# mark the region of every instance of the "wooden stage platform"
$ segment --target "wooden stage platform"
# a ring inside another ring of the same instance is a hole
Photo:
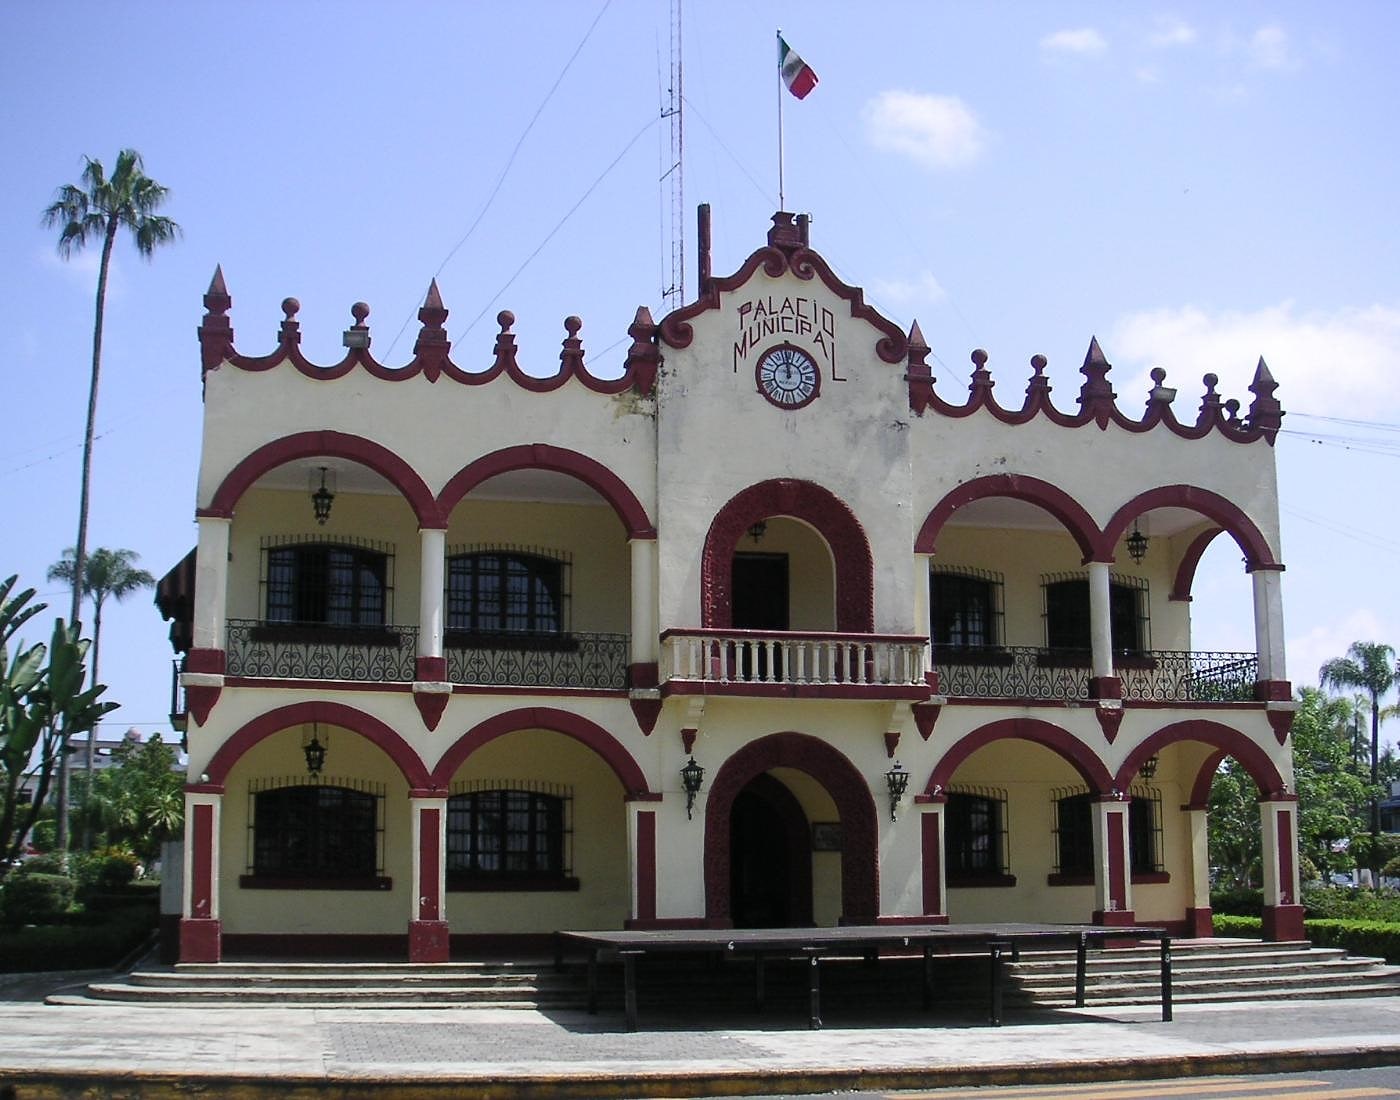
[[[1109,940],[1157,940],[1160,945],[1161,1019],[1172,1020],[1170,935],[1157,927],[1010,923],[981,924],[841,926],[830,928],[640,930],[634,931],[559,931],[559,957],[571,945],[588,951],[588,1011],[597,1013],[598,964],[609,961],[622,964],[626,1023],[630,1031],[638,1028],[637,991],[638,963],[648,955],[673,954],[748,956],[754,961],[756,1004],[763,1005],[766,962],[799,959],[808,970],[809,1026],[821,1028],[820,972],[823,959],[856,956],[878,963],[880,956],[922,954],[923,1005],[929,1005],[933,984],[933,960],[941,954],[985,952],[989,962],[989,1023],[1001,1025],[1004,956],[1073,946],[1076,950],[1075,1005],[1085,1006],[1086,958],[1089,948],[1100,948]]]

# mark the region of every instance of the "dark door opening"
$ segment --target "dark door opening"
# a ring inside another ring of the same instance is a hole
[[[789,565],[787,554],[740,552],[734,555],[732,574],[732,624],[735,629],[773,631],[787,631],[789,627]],[[742,646],[738,655],[737,670],[742,679],[767,679],[769,646],[757,646],[756,662],[753,651]],[[774,660],[774,679],[781,679],[781,655]]]
[[[735,928],[791,927],[797,919],[792,906],[791,872],[793,855],[782,814],[773,803],[754,790],[745,787],[734,799],[730,819],[730,914]]]

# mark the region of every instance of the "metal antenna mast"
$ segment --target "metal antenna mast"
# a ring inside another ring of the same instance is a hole
[[[662,184],[670,182],[667,233],[670,244],[670,263],[668,284],[663,292],[663,312],[667,313],[681,306],[685,300],[683,149],[682,42],[682,0],[671,0],[670,53],[670,76],[667,105],[661,116],[670,121],[670,166],[660,179]]]

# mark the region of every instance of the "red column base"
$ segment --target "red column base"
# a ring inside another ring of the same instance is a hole
[[[450,961],[450,933],[448,921],[410,921],[408,931],[409,961],[415,963],[437,963]]]
[[[216,919],[183,918],[180,922],[179,961],[185,963],[216,963],[221,961],[221,921]]]
[[[1264,905],[1262,913],[1262,922],[1263,938],[1267,941],[1297,941],[1306,939],[1304,928],[1304,915],[1305,907],[1301,905]]]
[[[1127,926],[1136,923],[1134,912],[1129,910],[1114,910],[1112,911],[1094,911],[1092,915],[1092,923],[1108,927]]]
[[[1122,698],[1122,680],[1116,676],[1107,677],[1090,677],[1088,684],[1088,695],[1090,699],[1099,700],[1117,700]]]
[[[1212,909],[1208,908],[1187,908],[1185,921],[1186,929],[1184,935],[1188,938],[1209,938],[1213,937]]]

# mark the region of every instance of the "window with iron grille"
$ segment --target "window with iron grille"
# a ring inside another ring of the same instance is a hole
[[[569,630],[568,618],[570,561],[568,556],[511,548],[480,548],[449,554],[446,566],[446,630],[468,634],[558,635]]]
[[[958,880],[983,880],[1004,878],[1008,874],[1007,813],[1007,796],[1004,790],[976,787],[960,787],[949,790],[944,813],[946,874],[951,885],[959,884]]]
[[[383,787],[375,784],[351,780],[330,780],[314,783],[295,780],[257,780],[250,784],[251,815],[249,872],[243,885],[260,885],[259,880],[320,880],[367,885],[370,879],[374,888],[387,888],[387,880],[383,880]]]
[[[452,794],[447,805],[447,874],[454,887],[510,888],[517,886],[566,889],[577,886],[572,874],[572,789],[566,786],[534,782],[510,781]]]
[[[384,626],[389,620],[392,585],[392,546],[349,540],[330,542],[278,537],[264,539],[262,547],[265,618],[268,623],[299,623],[344,626]]]
[[[1093,796],[1085,790],[1071,792],[1061,789],[1052,792],[1056,859],[1055,873],[1067,876],[1092,876],[1094,863],[1093,828]],[[1162,867],[1161,793],[1153,788],[1133,787],[1128,808],[1128,831],[1130,870],[1133,875],[1160,874]]]
[[[1052,792],[1056,862],[1054,873],[1070,876],[1093,876],[1094,853],[1091,794],[1086,790],[1071,793],[1061,789]]]
[[[963,567],[933,567],[930,576],[930,630],[932,643],[936,646],[953,647],[978,647],[999,645],[1002,640],[1002,595],[1003,581],[1000,574]]]
[[[1091,647],[1091,636],[1089,583],[1086,577],[1073,574],[1042,577],[1047,646],[1051,649],[1088,651]],[[1125,577],[1113,574],[1109,588],[1111,644],[1114,653],[1140,653],[1150,648],[1147,581],[1143,578]]]

